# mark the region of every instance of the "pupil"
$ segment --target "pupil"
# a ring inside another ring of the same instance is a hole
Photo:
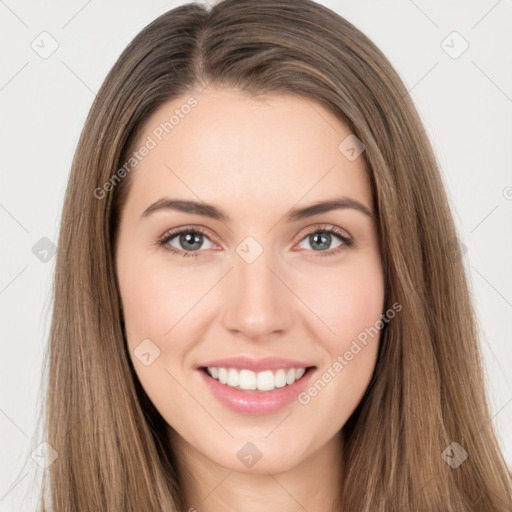
[[[190,247],[190,245],[189,246],[189,248],[199,249],[201,245],[201,236],[203,235],[196,233],[187,233],[183,235],[182,234],[180,242],[184,245],[189,244],[196,245],[195,247]]]
[[[329,245],[330,235],[329,235],[325,233],[318,234],[319,233],[312,235],[312,237],[314,241],[312,244],[310,240],[310,245],[314,248],[317,241],[320,239],[320,243],[323,243],[325,247],[323,248],[328,248]]]

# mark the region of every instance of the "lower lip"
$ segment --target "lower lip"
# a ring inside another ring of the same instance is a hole
[[[311,366],[306,372],[302,378],[289,385],[269,391],[247,390],[240,390],[221,383],[212,377],[203,369],[198,370],[210,390],[219,401],[224,405],[235,412],[250,415],[261,415],[275,412],[283,408],[293,402],[306,387],[316,368]]]

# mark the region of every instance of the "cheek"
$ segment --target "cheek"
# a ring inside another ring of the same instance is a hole
[[[164,317],[163,312],[165,305],[157,277],[154,272],[149,272],[144,267],[128,264],[123,267],[119,275],[120,279],[120,288],[126,328],[129,333],[136,337],[160,337],[166,328],[170,329],[164,325]]]
[[[121,296],[123,304],[126,328],[135,335],[140,335],[147,337],[163,338],[168,331],[185,315],[190,308],[190,304],[196,301],[201,288],[199,284],[190,279],[190,274],[182,272],[177,269],[172,270],[169,265],[163,264],[161,258],[134,258],[120,262],[119,269],[119,277]]]
[[[161,397],[170,389],[180,390],[170,375],[181,374],[188,360],[187,356],[200,336],[201,324],[197,318],[203,304],[199,299],[206,295],[213,280],[206,278],[197,279],[197,273],[186,271],[179,265],[170,263],[164,256],[152,257],[140,255],[135,250],[130,253],[130,257],[119,259],[118,272],[119,282],[129,353],[141,383],[155,404],[159,409]],[[159,355],[147,367],[138,355],[148,352]]]
[[[186,337],[181,337],[180,343],[172,343],[176,333],[171,329],[187,314],[188,301],[183,299],[182,288],[184,284],[179,272],[170,272],[168,265],[166,269],[157,261],[148,257],[138,257],[136,251],[132,251],[129,258],[124,257],[118,261],[118,276],[129,352],[135,371],[142,386],[154,405],[165,418],[173,424],[176,420],[176,411],[187,404],[187,396],[183,394],[181,387],[173,377],[178,376],[181,363],[185,353],[189,348]],[[172,408],[170,404],[178,405]],[[177,329],[182,328],[180,323]]]
[[[328,285],[327,292],[321,293],[317,287],[311,288],[308,297],[324,323],[317,321],[314,325],[316,339],[320,342],[328,355],[316,379],[300,398],[299,402],[309,407],[332,411],[333,428],[343,425],[360,401],[366,390],[371,379],[377,358],[382,323],[380,319],[384,308],[384,281],[379,258],[374,254],[371,258],[359,260],[332,273]],[[313,415],[305,421],[312,428],[319,428]],[[317,277],[322,280],[320,273]],[[323,282],[327,285],[325,278]]]
[[[373,326],[379,319],[384,307],[384,287],[383,276],[379,260],[375,255],[348,263],[328,272],[324,268],[309,274],[307,283],[303,282],[303,295],[307,304],[322,322],[316,322],[315,332],[317,339],[322,340],[325,347],[332,357],[347,350],[353,340]]]

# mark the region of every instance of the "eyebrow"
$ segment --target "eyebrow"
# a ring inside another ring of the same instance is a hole
[[[224,222],[230,222],[232,218],[220,208],[208,203],[179,199],[163,198],[149,206],[143,213],[141,217],[144,218],[157,211],[165,210],[169,210],[199,215],[207,217]],[[339,209],[353,209],[362,213],[373,220],[374,218],[372,213],[365,205],[354,199],[346,197],[341,197],[323,201],[316,202],[305,207],[293,208],[285,215],[285,222],[292,222],[302,220],[323,213]]]

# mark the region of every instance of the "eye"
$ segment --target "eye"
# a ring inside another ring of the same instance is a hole
[[[206,232],[198,228],[184,228],[170,233],[166,233],[162,239],[158,241],[158,245],[162,246],[166,250],[174,254],[185,257],[198,257],[198,249],[202,247],[202,238],[208,238]],[[170,242],[177,238],[177,242],[181,247],[176,248],[171,245]]]
[[[342,231],[335,227],[315,226],[315,228],[309,231],[302,240],[302,241],[306,240],[312,250],[316,253],[314,256],[328,256],[336,254],[342,251],[346,247],[350,247],[354,244],[352,238]],[[333,237],[341,241],[335,248],[327,251],[321,249],[332,244]]]

